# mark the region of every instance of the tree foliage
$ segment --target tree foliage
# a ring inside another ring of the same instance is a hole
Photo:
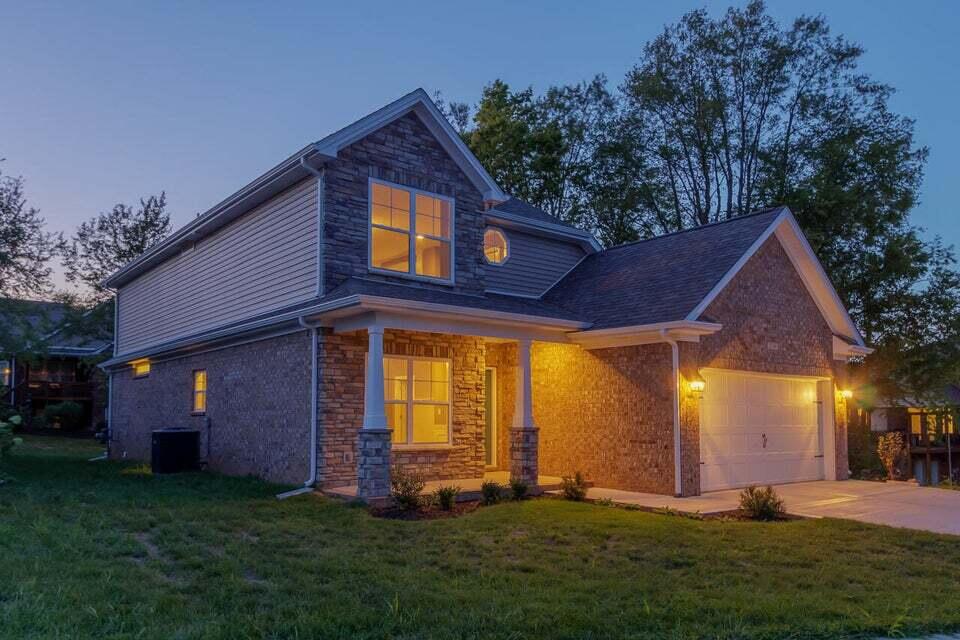
[[[152,195],[140,201],[140,205],[137,209],[121,203],[114,206],[112,210],[100,214],[82,223],[78,228],[71,240],[62,245],[64,267],[67,281],[85,287],[93,302],[98,303],[110,297],[110,292],[104,289],[101,283],[105,278],[161,241],[169,234],[171,225],[169,215],[166,211],[165,192],[157,196]]]
[[[960,286],[952,250],[937,239],[926,241],[910,219],[921,186],[927,150],[914,142],[913,121],[889,109],[893,89],[870,78],[858,68],[862,48],[831,32],[825,18],[802,16],[783,26],[769,15],[763,2],[756,0],[713,19],[705,10],[689,12],[644,46],[638,61],[615,92],[609,89],[603,76],[579,85],[552,87],[539,96],[531,88],[515,91],[499,80],[485,87],[476,108],[460,105],[447,109],[466,142],[506,191],[594,232],[606,246],[719,221],[784,203],[792,209],[865,339],[877,348],[866,373],[886,396],[934,394],[948,380],[957,378],[960,337],[957,314]]]
[[[38,210],[27,205],[23,179],[4,175],[0,171],[0,298],[38,297],[50,291],[52,270],[49,263],[55,252],[56,240],[54,235],[45,231],[45,223]]]

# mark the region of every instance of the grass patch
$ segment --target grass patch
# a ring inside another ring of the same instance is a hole
[[[122,472],[135,466],[85,461],[99,449],[51,439],[29,438],[4,466],[17,481],[0,489],[0,638],[313,638],[835,638],[960,629],[960,609],[949,605],[960,598],[960,546],[957,538],[828,519],[765,523],[694,520],[558,500],[506,502],[457,518],[411,522],[373,518],[363,509],[311,495],[278,502],[273,495],[282,488],[251,479],[202,474],[159,476]]]

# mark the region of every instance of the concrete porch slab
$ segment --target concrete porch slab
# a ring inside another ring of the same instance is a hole
[[[788,513],[809,517],[832,517],[883,525],[956,535],[960,535],[960,491],[918,486],[910,483],[896,482],[889,483],[849,480],[845,481],[823,481],[776,485],[775,489],[784,500]],[[653,508],[669,508],[689,513],[713,514],[738,508],[740,489],[706,493],[701,496],[686,498],[600,488],[590,488],[587,496],[592,499],[609,499],[615,502]]]
[[[462,489],[457,501],[463,501],[477,499],[480,495],[482,482],[490,480],[497,482],[508,488],[510,473],[506,471],[491,471],[484,473],[484,477],[431,481],[427,481],[421,495],[429,495],[441,486],[458,486]],[[323,494],[346,499],[355,499],[357,495],[357,485],[351,485],[340,487],[322,489]],[[562,479],[558,477],[541,475],[538,479],[538,487],[545,492],[559,489]]]

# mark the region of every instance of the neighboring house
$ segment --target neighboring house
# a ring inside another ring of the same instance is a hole
[[[877,407],[870,412],[870,427],[873,432],[903,432],[906,448],[905,459],[906,473],[922,484],[938,484],[945,480],[960,481],[960,435],[957,431],[957,414],[960,409],[960,386],[948,385],[945,390],[943,400],[938,406],[907,399]]]
[[[779,208],[603,251],[592,236],[502,192],[421,89],[292,155],[106,280],[118,298],[115,356],[103,365],[112,379],[110,456],[149,460],[152,429],[179,426],[201,429],[205,459],[211,469],[327,488],[355,485],[363,499],[387,495],[391,465],[430,479],[479,479],[489,470],[505,470],[532,485],[541,476],[582,472],[598,486],[681,495],[748,484],[847,478],[846,432],[838,411],[838,376],[846,359],[869,352],[788,209]]]
[[[24,323],[27,331],[33,331],[42,345],[37,353],[26,354],[6,351],[0,345],[0,402],[21,412],[27,420],[27,426],[34,428],[56,428],[90,430],[105,422],[104,376],[91,361],[111,351],[112,343],[108,340],[72,334],[64,330],[66,308],[62,303],[20,300],[7,302],[20,307],[16,322],[0,312],[0,322],[11,324]],[[43,416],[48,406],[69,401],[80,405],[82,413],[78,425],[47,424]]]

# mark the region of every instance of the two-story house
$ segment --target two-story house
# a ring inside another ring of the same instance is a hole
[[[117,296],[116,355],[104,365],[111,377],[110,456],[147,460],[153,428],[193,425],[201,430],[206,461],[212,469],[323,488],[354,486],[362,499],[386,496],[392,466],[419,472],[428,479],[476,479],[495,469],[536,485],[539,475],[582,472],[598,486],[681,495],[754,483],[846,478],[846,442],[835,365],[868,351],[789,210],[780,207],[701,228],[603,250],[592,236],[502,192],[422,90],[417,90],[315,143],[309,144],[107,279]]]

